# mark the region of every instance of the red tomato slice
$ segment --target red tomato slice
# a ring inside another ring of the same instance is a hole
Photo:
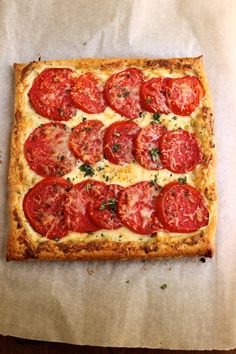
[[[117,229],[122,226],[122,224],[117,212],[117,208],[118,196],[120,192],[123,188],[116,184],[112,184],[106,186],[99,191],[95,198],[92,199],[89,206],[89,212],[92,219],[100,228],[114,230],[112,229]]]
[[[89,204],[93,198],[95,198],[99,190],[105,186],[105,183],[93,180],[86,180],[73,186],[73,188],[68,192],[68,196],[66,206],[66,210],[68,218],[67,223],[70,230],[78,232],[92,232],[100,229],[93,221],[90,216],[88,212],[88,208]]]
[[[140,130],[139,126],[135,122],[129,121],[122,121],[113,123],[107,128],[105,133],[104,140],[103,150],[106,157],[109,161],[115,164],[122,165],[130,163],[135,160],[135,156],[134,141],[137,135]]]
[[[209,218],[209,213],[205,205],[204,200],[199,190],[187,184],[181,184],[178,182],[172,182],[166,185],[165,185],[157,199],[157,214],[165,229],[171,232],[182,233],[187,233],[195,231],[208,224]]]
[[[179,115],[183,116],[187,116],[194,112],[198,106],[205,93],[201,83],[196,76],[184,76],[186,77],[172,79],[167,81],[166,85],[166,89],[167,103],[172,112]]]
[[[119,196],[118,209],[119,215],[124,225],[133,231],[140,234],[150,234],[157,231],[161,229],[162,227],[159,220],[157,215],[156,208],[157,197],[161,191],[161,187],[151,182],[145,181],[143,182],[139,182],[133,185],[129,186],[125,188],[121,192]]]
[[[31,169],[41,176],[62,176],[68,173],[74,169],[76,161],[68,146],[70,128],[61,123],[46,123],[34,129],[25,142],[24,149],[25,157]]]
[[[160,137],[165,133],[166,129],[163,125],[159,124],[151,124],[141,129],[137,137],[135,142],[136,158],[140,165],[148,169],[153,170],[157,170],[162,169],[162,165],[159,154],[160,153],[159,144]]]
[[[67,121],[75,115],[76,111],[75,107],[72,101],[70,94],[71,88],[74,82],[73,73],[72,69],[64,68],[55,68],[51,69],[46,69],[39,74],[34,81],[32,86],[29,92],[29,97],[31,104],[37,113],[44,117],[57,121]]]
[[[154,78],[147,81],[142,84],[140,92],[141,104],[144,109],[150,112],[155,113],[161,113],[166,114],[170,113],[170,110],[167,104],[166,93],[166,84],[169,79],[170,78]]]
[[[109,77],[109,78],[105,84],[104,91],[104,97],[107,104],[116,112],[128,118],[133,119],[139,117],[139,114],[142,110],[140,102],[140,98],[139,94],[141,85],[143,81],[143,75],[141,70],[136,68],[128,68],[113,75]]]
[[[97,162],[103,158],[103,144],[104,126],[102,122],[98,120],[89,120],[87,121],[81,122],[78,126],[74,127],[69,139],[69,145],[71,150],[77,158],[81,159],[84,163],[93,164]]]
[[[168,131],[161,137],[159,145],[160,149],[160,158],[164,167],[173,172],[178,173],[184,173],[193,170],[202,160],[203,156],[197,142],[195,135],[185,130],[179,129],[178,130]]]
[[[78,108],[87,113],[94,114],[103,112],[105,109],[105,102],[103,98],[103,86],[98,77],[92,73],[88,72],[89,73],[82,74],[75,82],[72,88],[71,92],[71,96],[74,103]]]
[[[23,209],[27,219],[35,231],[44,236],[50,239],[65,237],[68,233],[67,217],[65,207],[68,191],[72,188],[71,184],[62,178],[58,177],[47,177],[38,183],[28,191],[23,200]]]

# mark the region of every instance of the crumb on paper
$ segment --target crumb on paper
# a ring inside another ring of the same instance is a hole
[[[89,275],[93,275],[95,271],[93,270],[95,269],[88,268],[88,266],[86,270]]]
[[[167,288],[167,284],[165,283],[163,284],[159,287],[163,290]]]
[[[129,283],[131,281],[127,280],[126,279],[126,283]]]
[[[2,155],[2,151],[0,149],[0,164],[3,164]]]

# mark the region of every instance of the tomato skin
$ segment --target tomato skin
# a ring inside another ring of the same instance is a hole
[[[76,109],[72,101],[70,94],[71,87],[73,86],[74,82],[73,74],[74,74],[73,70],[66,68],[49,68],[41,72],[36,78],[33,83],[28,95],[32,106],[36,112],[42,116],[51,120],[58,121],[66,121],[72,118],[76,114]]]
[[[23,200],[23,210],[27,219],[35,231],[44,236],[50,239],[61,238],[67,235],[69,231],[66,219],[67,221],[65,206],[68,191],[72,188],[72,184],[60,177],[46,177],[28,190]]]
[[[188,233],[196,231],[200,228],[207,225],[209,221],[209,213],[205,205],[204,200],[199,190],[187,184],[181,184],[176,181],[171,182],[164,186],[159,196],[158,196],[156,205],[157,209],[157,214],[165,230],[170,232],[181,233]]]
[[[183,116],[187,116],[194,112],[198,106],[205,93],[201,83],[199,79],[195,76],[187,76],[180,78],[173,78],[167,82],[166,87],[166,91],[167,103],[171,111],[175,114]]]
[[[24,145],[24,155],[31,169],[39,175],[43,177],[50,176],[62,176],[72,171],[75,166],[76,161],[69,149],[68,144],[70,129],[65,124],[53,122],[55,123],[49,123],[43,124],[33,130],[28,137]]]
[[[165,132],[161,137],[159,142],[160,152],[160,158],[162,162],[163,167],[175,173],[185,173],[193,170],[198,164],[202,162],[203,155],[199,147],[198,142],[195,135],[186,130],[180,129]]]
[[[88,210],[89,204],[92,198],[96,198],[96,194],[98,193],[100,189],[106,187],[106,183],[90,179],[81,182],[74,185],[72,189],[68,193],[67,204],[66,202],[67,220],[68,226],[71,231],[82,232],[93,232],[99,230],[99,226],[94,223],[89,214]]]
[[[156,210],[156,201],[157,197],[160,193],[161,187],[149,181],[142,181],[134,184],[125,188],[121,192],[119,196],[118,203],[118,209],[119,215],[124,225],[131,230],[136,233],[145,235],[149,235],[163,228],[158,218]]]
[[[96,198],[93,198],[90,203],[89,208],[89,212],[90,216],[96,225],[100,228],[112,230],[120,228],[122,224],[118,214],[117,208],[118,196],[121,191],[124,188],[117,184],[110,184],[101,189],[97,195],[96,193]]]
[[[106,157],[110,162],[115,164],[122,165],[130,163],[135,160],[135,153],[134,142],[137,135],[140,130],[139,126],[135,122],[131,121],[121,121],[112,123],[107,129],[105,133],[104,138],[103,150]]]
[[[135,141],[135,153],[137,162],[142,166],[147,169],[152,170],[159,170],[163,168],[159,155],[160,151],[159,150],[159,142],[160,138],[166,131],[166,127],[160,124],[151,124],[147,126],[142,128],[138,134]]]
[[[102,122],[98,120],[87,120],[74,127],[70,135],[69,140],[69,146],[75,157],[81,160],[87,164],[93,164],[99,161],[103,158],[103,144],[104,126]]]
[[[106,107],[103,96],[103,86],[98,77],[92,73],[88,72],[89,73],[82,74],[75,82],[72,88],[71,93],[71,97],[74,104],[85,113],[93,114],[105,112],[104,111]]]
[[[105,84],[104,89],[104,98],[108,106],[112,108],[117,113],[126,117],[130,119],[134,119],[139,117],[139,113],[142,111],[139,94],[141,85],[143,81],[143,74],[141,70],[136,68],[128,68],[120,72],[114,74],[109,77]]]
[[[169,79],[170,78],[153,78],[143,83],[140,90],[140,94],[141,104],[143,108],[149,112],[156,113],[165,114],[169,114],[170,110],[167,104],[166,91],[166,85]]]

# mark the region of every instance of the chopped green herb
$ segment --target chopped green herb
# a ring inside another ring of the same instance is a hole
[[[186,129],[189,129],[189,125],[185,125],[184,128],[184,129],[188,130]]]
[[[109,181],[109,177],[107,176],[106,175],[105,180],[108,182]]]
[[[112,150],[114,151],[112,152],[117,152],[120,146],[120,145],[116,143],[115,145],[114,143]]]
[[[153,180],[151,182],[156,185],[157,183],[158,185],[158,177],[159,176],[155,175]]]
[[[82,120],[83,122],[87,120],[87,118],[86,117],[82,117]]]
[[[167,288],[167,284],[165,283],[166,284],[163,284],[159,287],[163,290]]]
[[[171,178],[173,174],[171,172],[170,176]]]
[[[99,208],[99,210],[103,211],[104,210],[106,209],[106,204],[104,201],[104,204],[103,202]]]
[[[90,165],[84,164],[79,167],[80,171],[84,172],[84,177],[89,176],[94,176],[95,173],[93,168]]]
[[[157,121],[159,121],[161,116],[160,114],[156,113],[153,114],[153,119]]]
[[[104,167],[100,166],[98,166],[97,169],[97,171],[100,171],[104,169]]]
[[[89,232],[86,234],[90,235],[93,235],[93,232]]]
[[[66,178],[68,182],[70,182],[70,178],[68,177]]]
[[[177,120],[177,117],[175,116],[172,117],[173,120]]]
[[[60,160],[62,161],[66,158],[63,156],[64,155],[60,156]]]
[[[57,237],[55,237],[54,240],[55,242],[59,242],[59,238]]]
[[[154,148],[150,150],[150,153],[152,161],[157,161],[158,157],[158,154],[160,154],[160,150],[158,148]]]
[[[185,184],[187,181],[187,177],[185,176],[186,177],[181,178],[183,177],[178,178],[178,182],[181,184]]]
[[[109,207],[111,212],[114,213],[116,213],[117,209],[117,200],[115,199],[111,199],[113,198],[109,199],[107,202],[103,202],[100,207],[99,210],[103,211],[104,210],[108,207]]]
[[[127,92],[126,90],[122,95],[123,97],[127,97],[129,94],[128,90]]]

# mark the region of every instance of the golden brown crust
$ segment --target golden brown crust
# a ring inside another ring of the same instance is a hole
[[[7,256],[7,260],[17,260],[36,259],[51,260],[55,259],[66,260],[119,259],[130,259],[141,258],[145,259],[163,257],[201,256],[212,257],[214,253],[214,237],[216,226],[216,206],[217,198],[215,180],[215,162],[216,164],[212,106],[209,88],[204,69],[202,56],[197,58],[143,59],[117,58],[113,59],[88,59],[36,62],[28,64],[15,64],[16,85],[15,102],[15,117],[11,140],[11,155],[9,171],[9,195],[10,217],[10,227]],[[142,69],[163,70],[168,74],[185,75],[193,74],[198,76],[205,88],[205,97],[195,119],[190,120],[192,127],[200,142],[204,155],[204,163],[197,168],[193,178],[195,186],[200,189],[205,198],[206,203],[210,213],[210,221],[208,226],[193,235],[174,235],[170,234],[156,235],[143,242],[134,241],[118,242],[107,239],[92,240],[83,242],[70,240],[57,242],[49,240],[41,242],[34,236],[34,232],[25,218],[22,209],[23,194],[35,183],[41,179],[38,175],[31,176],[28,167],[25,163],[21,142],[24,142],[29,131],[33,126],[31,117],[26,111],[25,98],[30,86],[28,77],[35,76],[46,67],[56,67],[60,66],[67,66],[75,69],[105,71],[109,75],[128,66],[136,66]]]

